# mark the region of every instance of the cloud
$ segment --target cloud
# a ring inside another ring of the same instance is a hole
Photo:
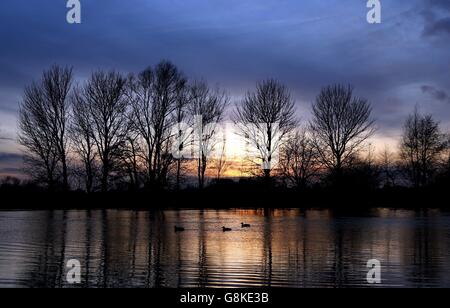
[[[450,103],[450,97],[448,93],[443,90],[437,89],[436,87],[428,85],[422,85],[421,88],[422,92],[431,95],[435,100],[440,101]]]
[[[10,137],[1,129],[0,130],[0,142],[3,141],[14,141],[14,138]]]
[[[22,155],[14,153],[8,153],[0,152],[0,164],[4,164],[17,163],[22,161]]]
[[[442,34],[446,34],[450,35],[450,17],[449,17],[447,18],[446,18],[435,20],[428,21],[424,29],[424,36],[434,36]]]
[[[433,44],[421,37],[425,32],[434,38],[446,37],[445,18],[449,18],[450,0],[387,1],[383,7],[386,17],[381,25],[367,25],[365,3],[356,6],[353,0],[331,0],[324,4],[320,1],[240,0],[151,1],[135,0],[132,5],[119,0],[110,0],[106,6],[100,1],[87,1],[83,8],[83,24],[74,26],[65,24],[66,7],[53,4],[55,0],[40,0],[40,6],[31,6],[27,0],[2,0],[0,4],[0,16],[4,25],[0,30],[0,122],[5,129],[0,137],[13,139],[0,139],[2,151],[15,151],[17,104],[21,99],[23,87],[39,77],[42,71],[52,64],[73,65],[77,81],[82,82],[93,70],[114,68],[122,72],[135,72],[164,58],[171,60],[191,78],[204,78],[229,90],[232,97],[240,97],[259,80],[271,77],[278,79],[290,88],[298,102],[302,118],[310,117],[310,104],[323,86],[336,82],[353,84],[360,95],[371,101],[380,126],[389,130],[400,129],[399,120],[415,106],[416,92],[420,92],[420,85],[439,85],[450,84],[450,75],[441,73],[448,65],[448,40]],[[446,104],[430,104],[430,112],[447,118]]]
[[[4,168],[0,168],[0,175],[3,174],[16,174],[21,175],[23,173],[23,169],[22,168],[6,167]]]
[[[0,177],[3,176],[9,176],[9,175],[21,177],[23,176],[23,156],[19,154],[13,153],[0,152]]]
[[[14,141],[14,139],[6,136],[0,135],[0,141]]]
[[[425,25],[423,31],[423,37],[430,37],[443,35],[445,36],[450,35],[450,17],[448,16],[450,12],[450,1],[446,0],[426,0],[426,7],[422,14],[425,20]]]
[[[433,6],[446,10],[450,12],[450,2],[447,0],[425,0],[432,6]]]

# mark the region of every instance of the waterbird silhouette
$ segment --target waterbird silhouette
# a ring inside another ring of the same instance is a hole
[[[242,228],[250,228],[251,226],[252,225],[248,224],[242,222],[241,225]]]
[[[182,232],[186,230],[182,227],[175,226],[174,228],[175,232]]]
[[[222,228],[223,232],[233,231],[232,230],[231,228],[226,228],[224,225]]]

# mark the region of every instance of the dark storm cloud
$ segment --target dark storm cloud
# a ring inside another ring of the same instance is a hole
[[[429,22],[425,28],[424,33],[425,36],[432,36],[440,34],[449,34],[450,36],[450,16],[449,18],[445,18],[437,20],[432,20],[434,21]]]
[[[423,34],[426,37],[430,37],[442,35],[446,36],[450,36],[450,1],[446,0],[425,0],[425,8],[423,14],[425,20],[425,24]]]
[[[429,8],[434,8],[441,9],[445,11],[450,12],[450,1],[446,0],[423,0],[426,7],[427,6]]]
[[[422,92],[425,93],[429,94],[436,100],[445,102],[450,103],[450,98],[446,91],[437,89],[435,87],[428,85],[423,85],[421,88]]]

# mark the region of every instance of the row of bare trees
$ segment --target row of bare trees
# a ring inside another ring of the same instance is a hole
[[[450,176],[450,136],[443,133],[438,122],[430,115],[421,115],[417,109],[405,121],[402,139],[398,148],[393,151],[386,150],[376,156],[368,140],[375,132],[375,123],[371,115],[372,111],[371,105],[366,99],[356,96],[352,86],[334,85],[323,88],[312,105],[312,119],[306,124],[300,126],[295,116],[294,103],[287,88],[272,80],[257,85],[256,91],[249,93],[236,109],[234,122],[260,155],[258,160],[268,164],[264,171],[263,177],[267,180],[275,173],[291,186],[303,188],[313,183],[326,180],[329,184],[339,187],[352,177],[354,181],[361,181],[372,187],[404,185],[418,187],[431,185],[439,175]],[[271,166],[270,160],[277,149],[280,154],[278,166]]]
[[[174,137],[173,127],[175,123],[190,122],[197,115],[202,115],[204,125],[221,121],[228,101],[227,95],[223,91],[211,89],[203,80],[189,85],[186,78],[171,62],[163,61],[153,68],[148,68],[138,75],[124,76],[117,72],[96,71],[83,85],[74,85],[72,69],[55,66],[44,72],[42,80],[26,88],[21,106],[19,123],[20,131],[19,140],[26,150],[27,171],[38,181],[46,184],[52,189],[60,183],[64,191],[69,189],[69,170],[68,156],[72,159],[71,163],[73,172],[83,179],[85,191],[91,192],[99,187],[101,191],[107,191],[111,186],[111,181],[126,178],[131,186],[136,188],[142,185],[162,187],[167,185],[168,174],[175,165],[177,186],[179,186],[182,169],[182,159],[175,160],[171,154]],[[198,162],[198,174],[200,186],[204,186],[204,178],[207,165],[207,155],[202,155]],[[204,143],[214,138],[215,130],[205,133]]]
[[[206,172],[211,166],[215,168],[219,179],[227,164],[225,149],[226,138],[220,135],[218,126],[224,121],[229,100],[228,95],[222,89],[210,87],[205,81],[189,81],[179,69],[170,62],[162,61],[154,67],[150,67],[139,74],[125,76],[117,72],[96,71],[82,84],[75,84],[72,69],[55,66],[44,72],[41,80],[26,88],[20,108],[19,126],[20,130],[19,140],[26,150],[27,171],[40,183],[45,183],[51,190],[60,187],[64,190],[81,186],[88,192],[99,190],[104,192],[117,185],[124,184],[133,189],[145,187],[168,187],[170,177],[178,190],[190,166],[195,165],[189,172],[197,177],[199,189],[206,185]],[[262,177],[267,185],[275,178],[282,178],[288,186],[305,187],[325,176],[334,184],[342,182],[348,170],[358,168],[364,172],[383,177],[386,185],[396,185],[399,167],[414,186],[424,186],[431,183],[442,166],[450,166],[448,151],[448,138],[440,131],[439,124],[430,116],[420,115],[417,111],[406,121],[398,159],[386,151],[375,164],[367,141],[375,131],[371,105],[367,100],[356,96],[351,86],[335,85],[323,88],[312,106],[312,118],[309,123],[300,125],[295,108],[295,102],[288,88],[275,80],[270,79],[257,84],[256,89],[248,92],[241,101],[237,102],[230,116],[238,132],[246,141],[253,154],[251,164],[258,167],[256,174]],[[194,161],[179,155],[189,145],[198,150],[198,157]],[[210,153],[220,151],[218,156],[212,163]]]
[[[236,109],[234,121],[244,135],[256,149],[263,164],[268,164],[264,170],[264,177],[267,182],[271,178],[273,170],[284,177],[292,185],[298,187],[305,187],[315,178],[324,172],[335,175],[338,183],[343,171],[358,155],[368,138],[372,136],[374,130],[373,126],[374,122],[371,118],[371,107],[367,100],[354,96],[352,87],[340,85],[328,86],[321,91],[312,107],[313,113],[313,119],[306,125],[300,126],[295,113],[295,103],[286,87],[273,80],[269,80],[258,85],[255,92],[248,93],[244,100]],[[278,166],[272,165],[271,161],[276,150],[279,154]]]

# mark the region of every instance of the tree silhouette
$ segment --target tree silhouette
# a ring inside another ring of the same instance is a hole
[[[96,146],[94,138],[94,123],[86,94],[85,89],[80,87],[75,87],[72,99],[72,119],[70,129],[70,138],[71,136],[74,151],[83,164],[83,174],[86,192],[91,193],[93,190],[94,182],[96,174],[96,159],[98,154],[96,150]]]
[[[321,165],[319,159],[319,155],[313,141],[306,130],[307,129],[300,129],[291,134],[281,150],[280,159],[280,164],[281,174],[295,187],[300,188],[304,188],[309,184],[313,177],[318,176],[320,171]]]
[[[141,147],[141,143],[139,141],[139,137],[138,132],[133,129],[134,123],[130,122],[128,127],[130,128],[120,151],[121,157],[119,165],[119,170],[126,176],[118,175],[124,178],[129,181],[129,186],[132,190],[136,190],[140,187],[141,181],[141,159],[144,155],[143,154],[144,152]]]
[[[343,168],[349,164],[364,143],[374,132],[373,126],[374,122],[371,118],[371,107],[367,100],[353,95],[353,88],[350,86],[346,87],[342,85],[334,85],[323,88],[312,107],[313,117],[310,126],[314,137],[314,141],[322,162],[324,163],[335,176],[339,177],[342,173]]]
[[[172,128],[177,118],[174,114],[177,109],[180,108],[180,100],[184,99],[184,93],[186,85],[186,80],[182,73],[171,63],[166,61],[161,61],[154,69],[150,67],[143,71],[136,77],[132,76],[129,80],[129,88],[128,95],[132,108],[132,118],[135,126],[140,135],[143,140],[145,148],[145,163],[148,185],[164,185],[167,177],[167,172],[172,161],[172,157],[170,154],[170,144],[172,137]]]
[[[383,185],[388,187],[392,187],[397,185],[397,180],[399,171],[398,164],[395,153],[391,152],[386,145],[384,149],[380,154],[379,161],[380,175],[382,178]]]
[[[254,149],[258,159],[262,164],[266,183],[270,182],[271,172],[273,168],[273,158],[285,141],[285,137],[294,129],[297,123],[295,116],[295,103],[286,87],[275,80],[271,79],[257,84],[255,92],[248,92],[240,105],[236,105],[233,120],[238,130],[238,133],[247,140],[250,146]]]
[[[67,128],[69,113],[69,107],[68,96],[71,89],[72,79],[72,69],[53,66],[52,68],[44,72],[41,81],[33,84],[25,89],[23,100],[20,106],[19,117],[19,143],[27,149],[26,160],[32,168],[30,169],[33,177],[42,177],[51,189],[53,190],[60,172],[62,179],[62,186],[65,191],[69,189],[67,156],[68,146]]]
[[[439,123],[434,120],[431,115],[421,115],[416,108],[413,114],[408,117],[404,125],[404,129],[400,149],[401,157],[405,162],[407,169],[409,178],[415,187],[419,187],[429,185],[437,169],[439,160],[445,149],[446,143],[445,136],[440,132]]]
[[[19,111],[19,141],[25,152],[26,170],[35,182],[22,182],[37,191],[40,184],[45,184],[49,190],[82,188],[87,192],[115,190],[137,190],[150,187],[165,189],[175,180],[177,191],[182,184],[181,176],[189,171],[197,177],[199,189],[206,186],[208,170],[214,170],[213,176],[219,181],[230,164],[226,156],[226,136],[221,134],[221,123],[224,119],[229,99],[223,90],[210,87],[206,81],[188,82],[183,73],[174,65],[166,60],[135,75],[124,76],[116,72],[96,71],[83,84],[72,87],[72,68],[54,66],[43,72],[42,79],[25,88]],[[305,188],[314,182],[314,190],[329,184],[343,183],[349,188],[379,188],[381,184],[392,187],[409,182],[415,187],[427,186],[444,187],[450,177],[450,137],[441,133],[439,123],[429,115],[421,115],[417,110],[406,120],[398,156],[386,149],[375,161],[369,148],[369,158],[363,159],[366,142],[374,132],[374,122],[371,117],[371,106],[366,99],[355,96],[351,86],[334,85],[323,88],[312,106],[312,118],[307,128],[297,126],[294,101],[288,89],[276,80],[270,79],[261,82],[235,106],[232,118],[239,135],[245,138],[245,149],[253,158],[251,167],[242,160],[243,169],[248,168],[250,174],[263,177],[265,185],[270,183],[274,174],[281,176],[283,186]],[[191,160],[183,155],[187,150],[198,151],[198,159]],[[243,179],[241,183],[261,184],[260,179]]]
[[[192,117],[189,112],[189,86],[184,86],[179,89],[179,95],[177,101],[176,99],[174,114],[175,130],[174,128],[173,136],[175,139],[172,149],[176,148],[177,153],[175,161],[176,162],[175,171],[175,175],[176,189],[180,190],[181,183],[181,179],[186,171],[183,167],[183,163],[187,160],[182,154],[186,148],[188,143],[192,136],[191,135],[192,130],[182,126],[182,122],[190,128],[192,128]]]
[[[218,150],[213,161],[213,168],[215,169],[216,179],[216,180],[220,180],[225,172],[227,171],[230,165],[230,161],[227,160],[227,155],[226,151],[227,143],[226,134],[225,132],[219,137],[219,141],[217,145],[219,148]]]
[[[84,89],[85,99],[86,99],[92,122],[92,135],[101,164],[101,191],[106,192],[109,188],[109,181],[111,173],[116,166],[121,157],[121,153],[122,147],[126,140],[128,132],[128,103],[125,96],[126,85],[126,81],[119,73],[98,71],[92,74]]]
[[[212,153],[217,142],[216,136],[219,129],[219,124],[223,119],[224,111],[228,103],[228,98],[224,91],[210,89],[208,85],[204,82],[196,82],[190,87],[189,104],[191,116],[195,117],[194,124],[194,133],[199,135],[194,137],[198,149],[197,170],[198,184],[200,189],[204,188],[205,182],[205,173],[207,169],[211,152]]]

